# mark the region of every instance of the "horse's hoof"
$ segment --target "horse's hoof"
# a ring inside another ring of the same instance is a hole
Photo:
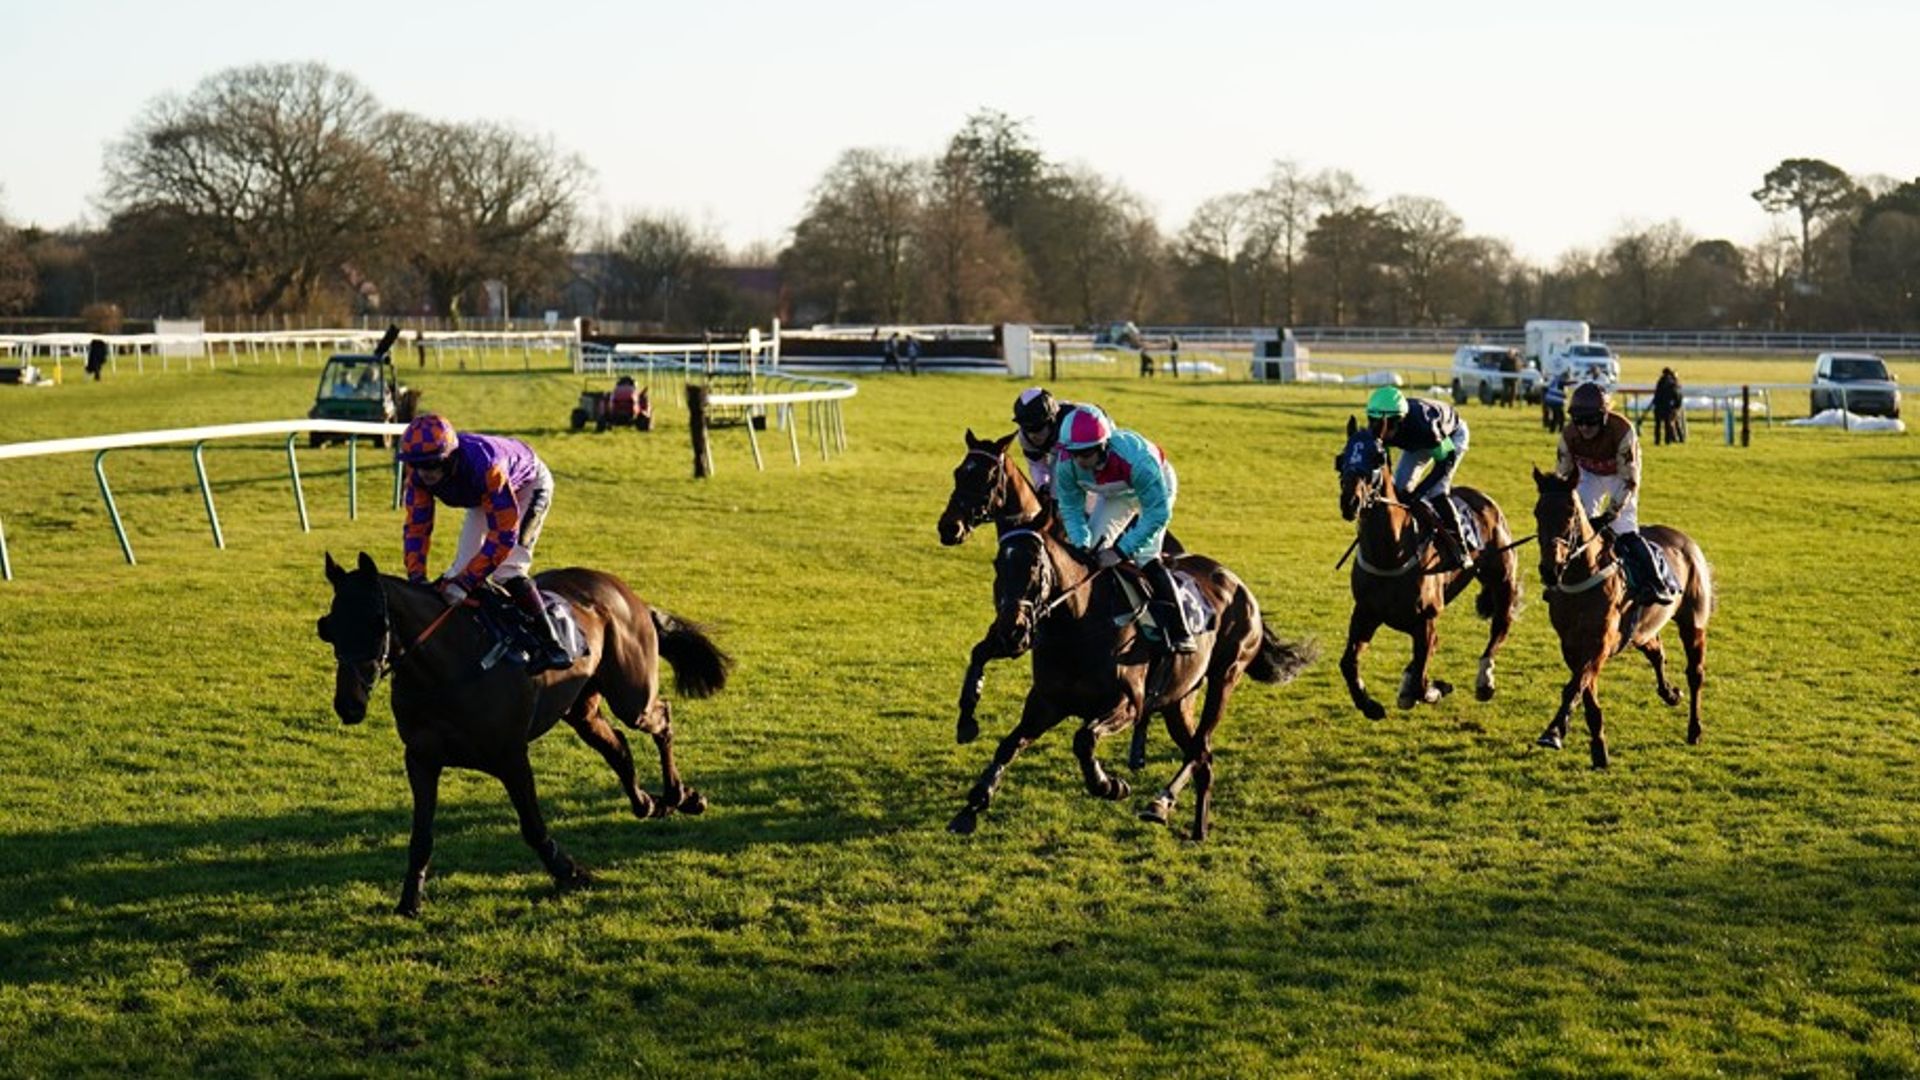
[[[407,918],[418,918],[421,910],[421,903],[418,897],[408,898],[403,897],[395,907],[394,914]]]
[[[568,866],[560,873],[555,874],[555,886],[563,893],[587,887],[593,884],[594,880],[592,873],[579,863],[569,860]]]
[[[1164,825],[1168,823],[1173,806],[1172,802],[1163,798],[1155,798],[1140,810],[1138,815],[1141,820]]]
[[[1686,741],[1688,745],[1697,745],[1703,740],[1703,731],[1698,725],[1690,728],[1687,734]]]
[[[683,813],[690,815],[698,815],[704,813],[708,806],[707,800],[703,793],[695,789],[689,788],[679,802],[678,809]]]
[[[1539,736],[1536,740],[1536,745],[1548,749],[1557,751],[1563,749],[1563,741],[1559,735],[1550,731]]]
[[[1610,763],[1608,751],[1603,747],[1594,747],[1591,754],[1591,767],[1596,770],[1603,770],[1608,768]]]
[[[1136,754],[1130,753],[1127,760],[1127,765],[1130,770],[1138,771],[1146,766],[1147,762],[1147,758],[1144,753]]]
[[[1361,711],[1366,718],[1373,721],[1378,721],[1386,718],[1387,712],[1384,706],[1373,700],[1369,700],[1361,705]]]
[[[1683,695],[1677,688],[1671,688],[1668,690],[1659,692],[1659,696],[1663,703],[1669,707],[1677,706],[1681,702]]]
[[[977,813],[970,808],[961,810],[948,824],[948,831],[957,835],[972,835],[977,829]]]
[[[1119,801],[1128,798],[1131,793],[1131,788],[1127,781],[1118,777],[1109,777],[1101,797],[1110,801]]]
[[[957,744],[964,745],[971,743],[978,738],[980,731],[977,721],[970,717],[963,717],[957,722],[955,734]]]
[[[1401,695],[1396,700],[1396,705],[1398,709],[1403,710],[1411,709],[1416,703],[1416,698],[1411,695]]]
[[[1454,690],[1453,684],[1444,680],[1436,679],[1431,681],[1431,683],[1425,697],[1426,703],[1432,704],[1451,694]]]
[[[638,797],[630,800],[631,807],[636,817],[645,820],[658,815],[658,805],[648,793],[639,792]]]
[[[1481,702],[1487,702],[1492,700],[1495,696],[1495,686],[1488,684],[1476,685],[1475,693],[1476,699]]]

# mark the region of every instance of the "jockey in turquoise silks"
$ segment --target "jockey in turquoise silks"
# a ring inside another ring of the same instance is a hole
[[[1171,573],[1161,556],[1178,489],[1177,475],[1159,447],[1131,430],[1117,429],[1098,407],[1081,404],[1066,414],[1061,423],[1059,441],[1065,453],[1054,474],[1055,499],[1068,543],[1093,550],[1102,566],[1113,566],[1125,558],[1140,567],[1159,607],[1156,617],[1173,652],[1193,652],[1196,646],[1186,631]]]
[[[551,499],[553,482],[551,473],[527,444],[511,438],[456,432],[448,421],[432,413],[415,418],[402,435],[397,456],[407,467],[404,488],[403,558],[409,581],[427,584],[427,569],[437,502],[468,511],[451,567],[434,584],[449,603],[457,603],[486,579],[499,583],[526,614],[541,639],[527,666],[530,673],[570,667],[573,659],[560,644],[530,573],[532,557]]]

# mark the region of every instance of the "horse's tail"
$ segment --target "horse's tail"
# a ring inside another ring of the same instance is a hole
[[[709,639],[703,627],[683,620],[657,608],[650,610],[659,641],[659,652],[673,667],[677,691],[684,697],[696,699],[710,697],[725,687],[733,660]]]
[[[1279,639],[1262,620],[1260,628],[1262,640],[1258,651],[1245,672],[1256,681],[1271,684],[1284,684],[1289,682],[1317,658],[1320,651],[1312,639],[1302,642],[1290,642]]]

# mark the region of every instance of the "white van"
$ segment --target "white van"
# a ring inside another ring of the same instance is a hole
[[[1561,378],[1569,385],[1594,381],[1610,391],[1617,386],[1620,378],[1620,365],[1618,359],[1609,346],[1596,342],[1580,342],[1564,345],[1551,352],[1547,358],[1544,373],[1547,379]]]

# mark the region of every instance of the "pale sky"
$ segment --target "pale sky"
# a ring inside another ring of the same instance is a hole
[[[1699,236],[1751,243],[1769,223],[1748,195],[1783,157],[1821,157],[1855,175],[1920,176],[1912,71],[1920,4],[1909,2],[1481,2],[1153,0],[1094,3],[821,0],[436,4],[326,0],[290,5],[193,0],[117,4],[82,0],[0,0],[0,210],[11,222],[56,227],[98,215],[102,153],[160,93],[187,94],[206,75],[248,63],[315,60],[357,77],[385,107],[450,120],[500,120],[579,154],[596,172],[589,214],[676,210],[733,245],[784,241],[819,176],[844,149],[873,146],[928,157],[981,107],[1019,117],[1049,160],[1086,165],[1140,194],[1171,234],[1205,198],[1258,185],[1275,159],[1352,172],[1375,198],[1420,194],[1444,200],[1475,234],[1506,238],[1522,256],[1545,264],[1572,247],[1596,247],[1623,224],[1677,220]]]

